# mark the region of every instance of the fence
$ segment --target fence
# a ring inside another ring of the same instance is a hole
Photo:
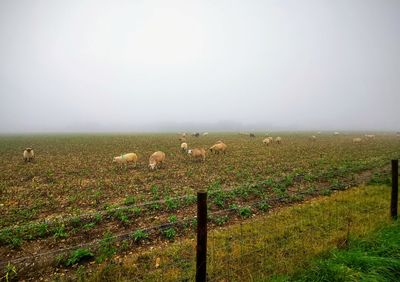
[[[217,281],[249,280],[253,278],[289,272],[299,261],[295,254],[302,253],[304,258],[308,258],[335,246],[345,245],[353,234],[366,234],[388,218],[383,211],[387,209],[387,199],[376,200],[378,194],[383,191],[374,192],[365,190],[365,202],[357,202],[357,196],[351,201],[337,196],[332,203],[325,202],[312,210],[304,210],[294,205],[287,214],[276,213],[276,208],[289,203],[287,196],[266,199],[257,199],[242,206],[231,206],[226,209],[213,211],[207,202],[209,196],[214,201],[219,194],[203,192],[197,193],[197,215],[173,222],[148,227],[140,229],[147,234],[156,233],[162,234],[171,227],[185,229],[188,225],[192,229],[197,229],[197,242],[190,240],[177,240],[172,251],[164,249],[139,254],[127,264],[119,269],[103,271],[100,275],[131,275],[130,280],[172,281],[176,280]],[[13,260],[0,262],[3,266],[9,263],[29,264],[39,257],[51,256],[54,260],[54,255],[84,247],[93,248],[104,243],[101,239],[89,243],[24,257]],[[393,219],[397,219],[398,193],[398,160],[392,160],[392,189],[390,203],[390,214]],[[128,239],[132,239],[132,231],[127,231],[113,236],[113,243],[120,246]],[[241,218],[250,218],[255,214],[261,214],[266,210],[270,216],[262,216],[245,224],[241,223]],[[312,197],[319,194],[305,192],[296,194],[298,196]],[[222,227],[227,220],[240,223],[229,227]],[[207,233],[207,223],[213,225]],[[328,230],[334,231],[335,236],[330,236]],[[302,215],[307,212],[307,217],[295,215]],[[292,218],[301,218],[295,222]],[[189,238],[191,233],[187,231]]]

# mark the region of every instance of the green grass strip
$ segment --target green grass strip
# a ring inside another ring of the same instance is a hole
[[[330,252],[328,256],[315,260],[307,271],[300,272],[290,277],[278,277],[274,280],[283,281],[378,281],[399,281],[400,277],[400,222],[397,221],[391,225],[370,235],[363,239],[352,239],[346,248],[336,249]]]

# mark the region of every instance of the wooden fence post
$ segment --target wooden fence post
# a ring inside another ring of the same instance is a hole
[[[391,161],[392,173],[392,182],[391,201],[391,207],[390,212],[391,210],[391,216],[393,219],[397,219],[398,211],[398,160],[393,160]]]
[[[207,255],[207,192],[203,191],[197,192],[197,237],[196,260],[196,282],[205,282],[207,276],[206,271]]]

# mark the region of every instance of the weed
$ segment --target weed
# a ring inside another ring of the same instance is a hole
[[[244,218],[247,218],[251,216],[252,215],[252,211],[250,207],[240,207],[238,210],[239,215]]]
[[[17,277],[17,271],[16,266],[12,264],[9,262],[5,267],[4,273],[6,274],[2,277],[0,277],[0,281],[1,280],[4,278],[6,282],[10,281],[11,280],[15,280],[13,279]]]
[[[165,201],[166,207],[167,205],[167,210],[169,211],[177,209],[179,206],[179,204],[177,200],[170,197],[168,197]]]
[[[72,252],[72,253],[65,262],[65,266],[70,266],[87,259],[94,257],[94,255],[89,249],[85,248],[80,248],[76,250]]]
[[[194,195],[188,195],[190,196],[186,196],[184,199],[184,204],[186,205],[190,205],[197,202],[197,197]]]
[[[257,206],[259,210],[264,211],[266,211],[270,209],[272,207],[267,203],[268,202],[264,200],[264,201],[259,202]]]
[[[94,219],[96,223],[99,223],[102,219],[102,215],[100,213],[96,213],[94,216]]]
[[[229,217],[225,215],[226,216],[222,216],[216,217],[212,220],[216,223],[215,224],[222,226],[220,225],[222,225],[226,223],[229,219]]]
[[[163,235],[169,240],[173,240],[175,237],[177,232],[176,232],[175,228],[171,227],[168,228],[164,230],[163,231]]]
[[[125,205],[129,206],[135,204],[135,197],[131,195],[129,196],[125,199],[124,204]]]
[[[173,215],[169,216],[168,220],[170,223],[174,223],[177,222],[177,216],[176,215]]]
[[[154,203],[150,205],[150,209],[153,210],[159,210],[161,207],[159,203]]]
[[[115,239],[109,231],[107,231],[104,236],[102,240],[100,242],[100,246],[98,251],[98,255],[96,260],[99,264],[100,263],[104,261],[108,258],[110,258],[116,253],[116,249],[114,246]]]
[[[54,237],[57,238],[64,238],[68,237],[68,234],[65,229],[65,225],[64,224],[60,224],[62,225],[55,226],[53,230],[52,231]]]
[[[132,210],[132,211],[135,217],[136,216],[137,217],[138,216],[142,213],[142,209],[138,207],[134,207]]]
[[[131,236],[135,242],[138,242],[143,240],[148,239],[148,233],[146,232],[142,229],[137,229],[139,230],[135,230],[131,235]]]

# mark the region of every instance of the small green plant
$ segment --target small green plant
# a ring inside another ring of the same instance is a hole
[[[251,216],[252,215],[252,211],[250,207],[240,207],[238,210],[239,215],[244,218],[247,218]]]
[[[118,209],[113,212],[113,216],[117,219],[123,224],[126,225],[130,223],[129,219],[125,212],[125,210],[119,209]]]
[[[94,216],[94,219],[96,223],[99,223],[102,219],[102,215],[100,213],[96,213]]]
[[[0,277],[0,281],[1,280],[4,278],[6,282],[7,282],[17,277],[17,271],[16,266],[12,264],[9,262],[5,267],[5,271],[4,269],[5,275],[2,277]]]
[[[320,193],[322,194],[320,195],[327,196],[328,196],[332,194],[332,191],[330,189],[324,188],[326,189],[322,189]]]
[[[179,204],[177,200],[170,197],[168,197],[165,201],[166,207],[167,205],[167,210],[169,210],[169,211],[177,209],[179,206]]]
[[[166,229],[163,232],[164,236],[169,240],[173,240],[175,237],[177,232],[176,231],[173,227],[170,227]]]
[[[39,237],[44,237],[48,232],[48,224],[46,223],[40,223],[34,226],[34,230],[33,232]]]
[[[120,245],[119,248],[119,250],[124,251],[128,250],[129,248],[129,241],[127,240],[123,240]]]
[[[17,249],[19,249],[21,247],[23,240],[19,237],[13,237],[12,239],[11,237],[10,243],[12,247],[12,248]]]
[[[151,189],[151,193],[155,196],[159,196],[158,195],[159,190],[158,192],[158,186],[156,185],[152,185],[150,191]]]
[[[108,258],[112,257],[116,252],[116,248],[114,246],[115,239],[109,231],[107,231],[104,236],[102,240],[100,242],[100,246],[98,252],[98,256],[96,260],[99,264],[100,263],[104,261]]]
[[[263,200],[265,201],[260,201],[262,202],[258,203],[258,206],[257,206],[259,210],[264,211],[266,211],[270,209],[272,207],[266,202],[268,201]]]
[[[196,202],[197,201],[197,197],[194,195],[190,195],[184,198],[184,204],[186,205],[190,205]]]
[[[96,205],[99,205],[100,203],[100,199],[102,194],[101,191],[98,191],[93,194],[93,198],[95,201]]]
[[[138,216],[142,213],[142,209],[138,207],[134,207],[132,210],[133,214],[135,215],[133,216]]]
[[[370,185],[382,185],[380,184],[387,185],[391,185],[391,181],[390,176],[386,173],[381,173],[375,172],[372,176],[368,183]]]
[[[53,236],[56,238],[64,238],[68,237],[68,233],[65,230],[65,226],[66,225],[62,224],[61,225],[54,227],[53,232]]]
[[[229,219],[229,217],[225,215],[226,216],[222,216],[216,217],[212,220],[216,223],[215,224],[222,226],[220,225],[222,225],[226,223]]]
[[[80,248],[76,250],[72,252],[72,253],[65,262],[65,266],[70,266],[75,264],[83,260],[88,259],[94,257],[94,255],[89,249],[85,248]]]
[[[141,229],[138,229],[133,232],[131,236],[135,242],[138,242],[144,240],[148,238],[148,233]]]
[[[341,182],[337,179],[333,179],[331,182],[331,188],[335,190],[345,190],[346,186],[346,184],[342,182]]]
[[[177,222],[177,216],[176,215],[173,215],[169,216],[168,220],[170,223],[174,223]]]
[[[161,208],[159,203],[154,203],[150,205],[150,209],[153,210],[159,210]]]
[[[129,206],[135,204],[135,197],[131,195],[129,196],[125,199],[124,204],[125,205]]]
[[[70,222],[71,226],[74,227],[80,227],[82,224],[81,218],[79,217],[73,217]]]
[[[304,196],[299,194],[293,194],[292,196],[291,194],[289,201],[292,202],[297,202],[302,201],[304,200]]]

